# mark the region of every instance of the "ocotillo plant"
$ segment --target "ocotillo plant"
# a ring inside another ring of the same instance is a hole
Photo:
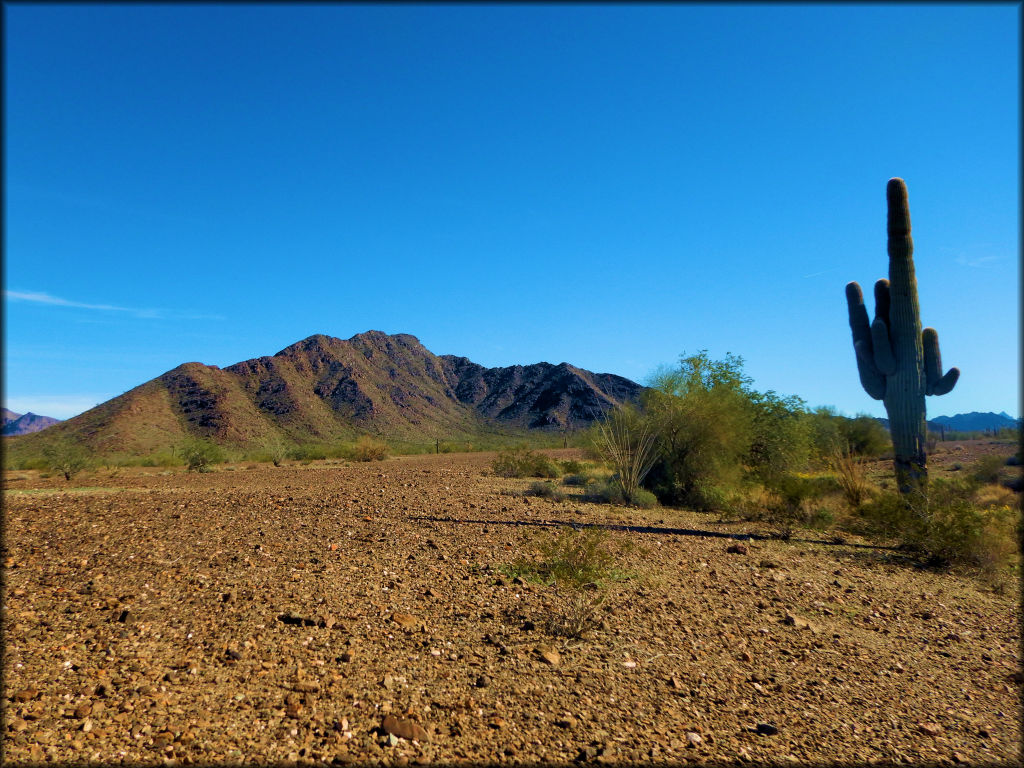
[[[942,395],[952,390],[961,372],[955,367],[942,375],[937,332],[932,328],[921,328],[906,185],[901,178],[893,178],[887,183],[889,280],[881,279],[875,283],[875,317],[870,325],[860,285],[851,281],[845,288],[860,380],[866,392],[874,399],[883,400],[889,420],[894,449],[894,462],[897,484],[901,493],[924,491],[927,483],[925,395]]]

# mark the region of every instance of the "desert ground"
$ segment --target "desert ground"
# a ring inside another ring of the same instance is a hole
[[[915,567],[902,552],[870,542],[801,530],[788,541],[766,537],[766,527],[680,510],[635,510],[583,502],[571,487],[564,502],[522,495],[531,481],[494,477],[489,454],[398,457],[374,463],[238,464],[203,474],[157,468],[98,469],[66,481],[30,471],[4,473],[4,761],[11,766],[42,763],[218,764],[229,763],[580,763],[1019,764],[1021,756],[1020,594],[962,573]],[[586,600],[605,597],[581,638],[553,634],[548,623],[573,612],[573,593],[517,575],[512,566],[564,526],[599,526],[616,558],[616,577],[605,586],[576,593]],[[992,449],[980,442],[935,458],[936,471],[952,471],[961,454]]]

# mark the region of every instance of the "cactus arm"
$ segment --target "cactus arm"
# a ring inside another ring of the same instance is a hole
[[[856,355],[859,378],[864,389],[873,399],[882,400],[885,394],[885,378],[878,370],[875,364],[871,330],[861,288],[857,282],[851,282],[845,287],[849,313],[849,319]]]
[[[874,291],[875,295],[875,317],[871,326],[872,343],[876,368],[883,374],[887,376],[895,373],[896,365],[891,343],[889,328],[890,319],[889,314],[890,305],[889,280],[882,279],[876,282]]]
[[[922,338],[924,350],[924,359],[927,382],[926,389],[926,395],[944,395],[953,389],[960,375],[959,369],[955,367],[951,368],[944,376],[941,372],[941,358],[937,331],[931,327],[923,329]]]

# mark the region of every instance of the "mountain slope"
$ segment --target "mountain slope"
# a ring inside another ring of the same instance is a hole
[[[206,438],[226,446],[258,445],[267,441],[314,442],[350,439],[360,433],[407,439],[476,435],[485,432],[584,427],[617,403],[636,400],[643,387],[620,376],[592,373],[567,364],[552,365],[548,363],[488,369],[462,357],[433,355],[414,336],[370,331],[345,340],[315,334],[272,355],[243,361],[222,369],[195,362],[185,363],[50,430],[46,439],[17,438],[7,448],[20,454],[64,435],[101,454],[144,453],[170,449],[191,438]]]
[[[929,420],[929,426],[935,428],[940,425],[948,430],[968,432],[1007,428],[1015,428],[1019,426],[1019,422],[1004,412],[998,414],[991,412],[984,413],[978,412],[971,412],[966,414],[957,414],[951,417],[939,416]]]

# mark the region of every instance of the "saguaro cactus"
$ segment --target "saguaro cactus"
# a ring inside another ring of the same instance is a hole
[[[857,282],[851,282],[845,287],[860,382],[871,398],[884,401],[894,447],[894,461],[897,483],[901,494],[924,489],[927,482],[926,449],[926,395],[942,395],[952,390],[961,372],[955,367],[942,375],[937,332],[932,328],[921,328],[906,185],[901,178],[893,178],[887,183],[889,280],[881,279],[875,283],[875,316],[870,325],[861,288]]]

